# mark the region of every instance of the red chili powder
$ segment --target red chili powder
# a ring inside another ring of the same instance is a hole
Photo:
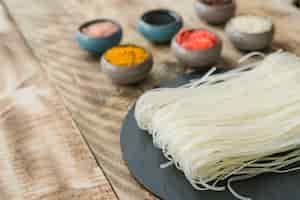
[[[106,37],[111,35],[117,31],[118,29],[117,25],[111,22],[99,22],[86,26],[88,27],[83,28],[81,32],[86,35],[90,37]]]
[[[205,30],[191,30],[183,29],[177,34],[176,38],[176,42],[182,46],[182,47],[187,49],[197,51],[195,50],[200,50],[210,48],[216,45],[218,39],[215,34]]]

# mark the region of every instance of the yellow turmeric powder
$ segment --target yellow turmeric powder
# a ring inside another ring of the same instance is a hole
[[[112,64],[121,67],[128,67],[140,64],[144,62],[149,56],[149,53],[144,49],[137,46],[131,45],[119,45],[121,46],[114,47],[107,51],[104,56],[107,61]]]

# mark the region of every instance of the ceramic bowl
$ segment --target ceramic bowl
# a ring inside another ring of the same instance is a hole
[[[236,29],[231,23],[231,21],[229,21],[225,28],[225,30],[226,34],[235,47],[241,50],[248,51],[253,51],[262,50],[268,48],[271,44],[273,39],[274,31],[274,25],[270,30],[258,33],[246,33],[238,31]]]
[[[114,21],[109,19],[97,19],[95,20],[89,21],[81,25],[76,33],[75,37],[78,43],[81,48],[95,54],[102,54],[108,49],[119,44],[122,38],[122,30],[121,25]],[[118,27],[117,31],[111,35],[106,37],[90,37],[82,33],[83,28],[84,28],[90,25],[99,22],[110,22],[114,24]]]
[[[235,15],[236,8],[236,4],[235,0],[232,0],[232,2],[227,4],[221,5],[209,5],[201,0],[197,0],[195,3],[195,8],[196,12],[200,19],[202,19],[208,23],[213,25],[217,25],[226,23],[229,19]]]
[[[135,65],[131,66],[117,66],[111,63],[105,59],[105,53],[103,57],[102,55],[101,64],[101,68],[104,73],[109,76],[114,83],[123,85],[128,84],[133,84],[141,81],[145,79],[151,70],[153,65],[153,58],[150,52],[146,51],[148,52],[149,56],[145,61],[140,64]],[[118,45],[121,46],[127,46],[125,45]]]
[[[143,14],[140,19],[138,23],[138,31],[144,35],[144,37],[152,42],[157,43],[167,43],[171,41],[174,36],[181,28],[183,24],[183,21],[180,15],[173,11],[169,10],[162,9],[159,9],[155,10],[151,10]]]
[[[198,68],[204,68],[212,66],[217,63],[220,59],[221,58],[222,46],[222,42],[220,38],[216,35],[216,36],[218,40],[216,45],[210,48],[202,50],[196,50],[198,51],[191,50],[184,48],[179,44],[176,42],[176,38],[174,37],[172,41],[171,48],[173,52],[179,61],[189,67]]]

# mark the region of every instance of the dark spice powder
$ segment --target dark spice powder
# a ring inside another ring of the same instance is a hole
[[[202,0],[205,4],[212,5],[223,5],[227,4],[232,3],[232,0]]]

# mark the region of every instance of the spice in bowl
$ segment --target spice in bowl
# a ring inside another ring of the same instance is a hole
[[[203,29],[184,29],[178,33],[172,42],[172,49],[174,53],[178,60],[187,66],[195,68],[206,67],[212,66],[218,62],[221,56],[222,45],[221,41],[217,35],[207,30]]]
[[[121,67],[133,67],[143,62],[149,57],[149,53],[147,51],[142,48],[135,46],[127,45],[129,46],[120,46],[114,47],[107,51],[104,56],[105,56],[105,59],[112,64]]]
[[[181,28],[183,24],[183,21],[181,16],[177,13],[175,11],[163,9],[156,9],[154,10],[150,10],[144,13],[140,18],[137,26],[138,30],[145,38],[154,43],[169,43],[176,34]]]
[[[122,38],[123,33],[121,25],[114,21],[109,19],[95,19],[97,20],[88,21],[79,26],[78,30],[76,33],[75,38],[81,48],[88,51],[88,52],[96,54],[101,55],[107,50],[114,46],[119,45],[120,42]]]
[[[203,2],[209,5],[223,5],[232,3],[232,0],[203,0]]]
[[[197,15],[202,19],[206,21],[207,23],[215,25],[222,24],[226,23],[229,19],[235,15],[236,8],[236,4],[235,0],[197,0],[195,3],[195,7]]]
[[[272,23],[270,19],[266,17],[256,16],[240,16],[233,19],[232,18],[231,24],[236,30],[237,31],[244,33],[250,33],[248,34],[255,33],[260,33],[268,31],[272,28]]]
[[[243,50],[247,50],[251,51],[256,50],[260,50],[270,46],[273,38],[273,24],[270,18],[261,16],[251,16],[248,15],[244,16],[239,16],[232,19],[226,26],[225,30],[230,39],[236,47]]]
[[[133,45],[120,45],[110,49],[106,52],[102,58],[101,63],[102,71],[110,77],[114,83],[121,84],[129,84],[136,83],[146,78],[146,77],[152,69],[153,61],[152,55],[146,50],[144,48]]]
[[[111,35],[117,31],[118,31],[118,26],[113,23],[108,21],[103,21],[105,22],[98,22],[91,24],[86,27],[84,27],[81,31],[81,32],[89,37],[97,38],[98,37],[107,37]]]
[[[189,30],[183,29],[176,37],[176,42],[184,48],[186,49],[193,50],[201,50],[213,47],[215,45],[216,45],[218,39],[217,39],[216,35],[206,30]]]

